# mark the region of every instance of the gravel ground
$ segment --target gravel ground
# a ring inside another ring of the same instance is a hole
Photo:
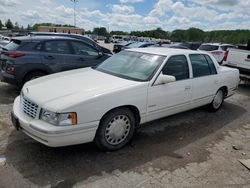
[[[93,143],[59,148],[49,148],[31,139],[19,131],[14,130],[11,126],[9,116],[14,98],[19,92],[16,88],[9,85],[0,83],[0,183],[0,187],[98,187],[106,188],[115,187],[211,187],[250,187],[250,171],[240,164],[238,159],[250,159],[250,86],[245,85],[241,85],[237,94],[226,100],[221,110],[216,113],[210,113],[202,108],[197,109],[155,121],[144,126],[137,131],[132,143],[123,149],[116,152],[100,152]],[[238,150],[233,149],[233,145],[237,146]],[[6,163],[1,162],[5,157]]]

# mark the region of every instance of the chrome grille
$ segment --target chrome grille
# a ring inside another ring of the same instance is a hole
[[[34,103],[27,99],[23,98],[22,99],[22,104],[23,112],[29,116],[33,118],[35,118],[38,110],[38,105]]]

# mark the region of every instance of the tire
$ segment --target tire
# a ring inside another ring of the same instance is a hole
[[[208,107],[209,111],[214,112],[218,111],[221,107],[224,101],[224,96],[225,94],[223,89],[219,89],[214,97],[213,101],[208,105]]]
[[[27,82],[35,79],[46,75],[46,73],[40,71],[37,71],[29,73],[25,76],[24,82],[23,80],[23,84],[25,84]]]
[[[126,145],[132,138],[134,133],[136,123],[134,115],[128,108],[121,108],[110,111],[106,114],[101,121],[97,130],[97,132],[95,138],[95,143],[101,151],[114,151],[120,149]]]

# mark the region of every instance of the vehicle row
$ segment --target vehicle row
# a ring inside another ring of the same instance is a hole
[[[122,41],[122,42],[115,44],[114,45],[113,52],[116,53],[120,52],[122,50],[130,48],[134,48],[134,47],[138,48],[153,47],[151,46],[158,47],[174,48],[181,49],[185,49],[196,50],[205,51],[212,54],[215,58],[219,64],[222,64],[226,54],[226,51],[230,48],[236,48],[236,46],[234,45],[229,44],[213,43],[200,43],[196,42],[182,43],[171,43],[153,42],[140,42],[126,41]]]

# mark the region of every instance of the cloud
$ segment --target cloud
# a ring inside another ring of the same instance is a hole
[[[144,0],[120,0],[121,3],[135,3],[144,2]]]
[[[0,0],[0,5],[3,6],[17,6],[15,5],[19,4],[19,0]]]
[[[25,19],[38,20],[40,20],[42,18],[37,11],[33,10],[27,10],[27,11],[21,14],[21,17]]]
[[[59,6],[55,8],[55,12],[57,12],[57,14],[64,16],[72,16],[74,13],[74,9],[72,8],[68,8],[63,5],[62,5],[60,6]]]
[[[127,13],[131,13],[134,12],[134,7],[133,6],[119,5],[112,5],[111,8],[113,12]]]
[[[197,27],[204,30],[219,29],[250,29],[250,14],[249,10],[250,5],[250,1],[242,0],[182,0],[178,1],[174,0],[157,0],[153,1],[145,0],[117,0],[122,4],[110,4],[111,1],[105,0],[101,1],[95,0],[90,1],[86,0],[82,0],[77,3],[76,11],[77,21],[77,26],[91,31],[94,27],[105,27],[110,29],[108,30],[121,30],[125,31],[138,30],[145,30],[154,29],[161,26],[164,30],[185,29],[192,27]],[[25,26],[36,23],[47,22],[62,24],[73,24],[74,20],[74,12],[72,3],[62,3],[63,1],[46,0],[28,1],[12,0],[0,0],[0,19],[4,22],[9,18],[13,21]],[[138,3],[140,2],[144,2],[139,4],[140,6],[131,3]]]
[[[151,16],[163,16],[169,9],[169,8],[173,3],[173,1],[171,0],[159,0],[154,6],[153,10],[150,10],[152,11],[148,14]]]
[[[50,0],[40,0],[40,1],[43,5],[48,6],[52,4],[52,1]]]

